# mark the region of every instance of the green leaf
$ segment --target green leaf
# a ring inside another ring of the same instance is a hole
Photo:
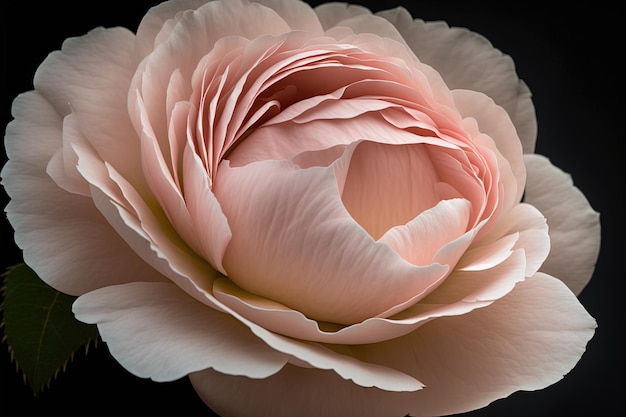
[[[2,304],[4,333],[13,359],[22,371],[26,380],[35,394],[44,389],[73,356],[82,345],[86,350],[91,342],[96,342],[98,337],[97,327],[79,322],[71,311],[71,305],[76,298],[59,292],[46,284],[24,263],[11,267],[5,275]]]

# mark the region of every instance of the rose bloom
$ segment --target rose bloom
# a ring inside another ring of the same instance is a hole
[[[99,28],[67,41],[39,66],[32,90],[16,97],[4,140],[9,160],[2,170],[2,182],[11,199],[6,211],[25,261],[44,281],[61,292],[79,296],[72,308],[79,321],[96,324],[113,357],[133,375],[168,382],[188,375],[199,396],[220,416],[433,416],[471,411],[519,390],[539,390],[561,379],[578,362],[597,325],[576,298],[592,275],[600,241],[599,217],[567,175],[534,151],[537,123],[529,89],[517,76],[512,61],[481,36],[464,29],[415,19],[402,7],[374,14],[362,6],[333,3],[313,8],[297,0],[171,0],[149,10],[135,33],[123,28]]]

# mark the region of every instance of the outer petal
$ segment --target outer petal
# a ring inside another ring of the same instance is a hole
[[[51,53],[36,71],[34,82],[35,89],[52,104],[58,114],[65,116],[71,112],[76,118],[78,129],[97,151],[102,158],[107,161],[126,177],[134,178],[138,182],[142,176],[139,161],[139,142],[129,117],[126,105],[129,85],[134,69],[131,58],[134,39],[132,32],[122,28],[104,29],[100,28],[93,30],[84,36],[67,40],[63,43],[62,50]]]
[[[102,288],[78,297],[73,306],[73,312],[80,321],[97,324],[100,335],[107,344],[111,353],[121,365],[137,376],[150,378],[156,381],[171,381],[182,377],[192,372],[209,368],[231,375],[243,375],[253,378],[266,378],[281,369],[287,361],[287,356],[272,349],[251,333],[249,329],[227,314],[219,312],[196,301],[172,284],[136,282],[124,285]]]
[[[142,261],[124,242],[105,220],[89,198],[67,192],[56,185],[46,173],[46,166],[53,154],[61,145],[61,132],[62,120],[49,103],[37,92],[30,92],[19,96],[13,103],[14,120],[7,127],[5,141],[9,161],[2,170],[2,183],[11,199],[6,209],[8,218],[15,231],[16,244],[23,250],[24,261],[35,270],[46,283],[63,292],[77,295],[101,286],[117,284],[136,280],[139,276],[143,281],[160,280],[164,278]],[[54,242],[54,249],[41,245],[41,241]]]
[[[282,371],[264,381],[228,376],[210,370],[189,375],[194,387],[205,402],[223,417],[276,416],[358,415],[363,417],[436,416],[468,411],[482,407],[515,391],[540,389],[556,382],[577,363],[594,331],[595,322],[561,281],[539,273],[531,279],[519,284],[512,293],[487,308],[480,309],[463,316],[436,319],[410,335],[388,342],[345,349],[356,357],[385,364],[408,372],[426,383],[424,390],[408,393],[392,393],[376,389],[366,389],[339,378],[330,372],[286,366]]]
[[[257,2],[269,7],[278,13],[285,21],[289,25],[292,30],[298,30],[310,32],[317,36],[321,36],[324,30],[317,16],[312,8],[306,3],[302,1],[280,0],[256,0]]]
[[[506,110],[512,119],[522,142],[525,153],[533,152],[536,139],[537,127],[534,106],[531,99],[531,94],[526,84],[519,79],[512,59],[494,47],[485,37],[464,28],[450,27],[443,21],[425,22],[419,19],[413,19],[409,12],[401,7],[376,13],[394,24],[420,60],[436,69],[451,89],[467,89],[483,92]]]
[[[327,30],[337,25],[340,21],[352,18],[353,17],[364,14],[371,14],[371,10],[359,5],[340,2],[329,2],[320,5],[315,8],[315,11],[324,29]]]
[[[153,51],[156,46],[157,37],[163,29],[166,22],[171,19],[175,19],[179,12],[196,9],[208,1],[206,0],[171,0],[164,1],[157,5],[150,8],[143,18],[137,30],[137,37],[134,54],[136,62],[140,61]]]
[[[524,155],[528,173],[525,197],[525,201],[535,206],[546,216],[552,245],[552,250],[540,270],[562,279],[575,294],[579,294],[591,278],[600,249],[601,231],[599,214],[595,212],[582,192],[574,186],[570,175],[553,166],[547,158],[541,155]]]

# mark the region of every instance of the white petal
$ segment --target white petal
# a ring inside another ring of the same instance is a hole
[[[231,375],[243,375],[253,378],[266,378],[281,369],[287,361],[287,356],[272,349],[251,333],[247,328],[232,317],[199,303],[172,284],[138,282],[119,286],[105,287],[86,294],[78,298],[73,305],[73,311],[77,318],[86,323],[97,324],[100,335],[117,361],[133,374],[160,382],[178,379],[192,372],[209,368]]]
[[[334,2],[330,2],[319,5],[314,9],[325,31],[337,25],[340,21],[354,17],[363,14],[371,14],[371,11],[365,7],[353,4]]]
[[[547,218],[552,250],[540,270],[557,277],[565,282],[576,295],[581,292],[592,276],[600,249],[601,229],[599,215],[590,205],[583,193],[573,185],[572,177],[550,163],[548,159],[540,155],[525,155],[528,174],[525,196],[525,201],[537,207]]]
[[[139,141],[129,117],[126,105],[129,85],[135,68],[131,64],[134,35],[129,30],[121,28],[104,29],[98,28],[81,37],[67,39],[63,44],[62,50],[51,53],[37,70],[34,80],[35,89],[51,103],[60,115],[76,114],[76,126],[102,157],[127,177],[141,179],[140,167],[137,163],[139,156]]]
[[[539,274],[516,287],[511,294],[487,308],[477,310],[464,316],[437,319],[413,333],[386,343],[352,347],[349,351],[357,357],[389,365],[423,379],[426,386],[418,391],[406,393],[363,388],[326,371],[286,366],[278,373],[265,380],[226,376],[210,370],[189,375],[194,387],[203,400],[223,417],[315,416],[356,415],[364,417],[397,416],[437,416],[465,412],[483,407],[518,390],[536,390],[557,382],[577,363],[594,331],[595,322],[566,287],[553,277]]]
[[[306,2],[287,0],[258,0],[258,3],[268,7],[277,12],[280,17],[290,26],[291,30],[298,31],[306,31],[318,36],[323,35],[323,28],[317,16],[314,11]]]
[[[164,278],[142,261],[125,243],[100,213],[90,198],[70,193],[56,185],[46,172],[48,162],[54,153],[62,147],[61,130],[62,120],[50,104],[37,92],[30,92],[19,96],[14,102],[13,109],[14,120],[7,126],[5,144],[9,160],[2,170],[2,183],[11,200],[6,209],[8,219],[15,231],[15,241],[23,251],[24,261],[35,270],[42,280],[62,292],[78,295],[99,287],[132,281],[140,277],[145,281],[160,280]]]

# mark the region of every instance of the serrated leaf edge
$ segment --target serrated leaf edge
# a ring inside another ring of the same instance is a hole
[[[93,349],[97,348],[100,337],[93,339],[90,338],[83,342],[79,348],[70,354],[69,358],[57,369],[53,375],[45,384],[41,385],[38,389],[34,389],[31,384],[28,383],[28,379],[26,374],[22,369],[18,362],[15,358],[13,350],[9,343],[8,344],[6,333],[3,332],[0,343],[6,344],[10,357],[12,363],[15,363],[16,371],[22,375],[23,383],[30,387],[35,397],[46,389],[50,388],[51,383],[57,379],[60,372],[65,373],[68,363],[73,362],[75,354],[80,351],[81,346],[84,350],[85,355],[88,354],[90,346],[93,345]],[[0,311],[3,312],[0,322],[0,329],[5,328],[4,311],[4,304],[6,288],[6,279],[13,269],[14,269],[22,264],[17,264],[6,268],[5,272],[1,274],[2,284],[0,287],[0,294],[1,298],[0,305]]]

